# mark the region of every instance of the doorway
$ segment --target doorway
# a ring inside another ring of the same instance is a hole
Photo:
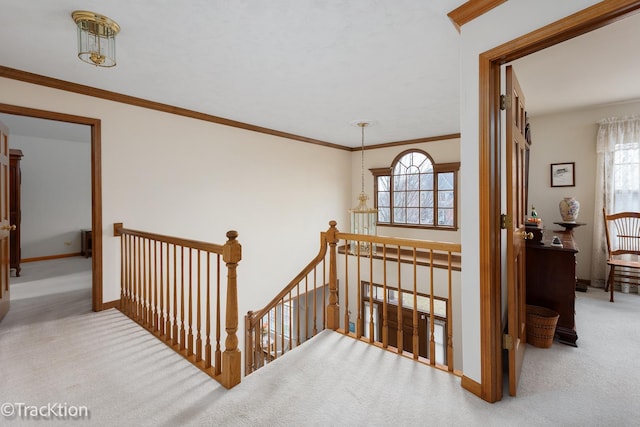
[[[640,8],[640,1],[622,3],[618,2],[602,2],[575,14],[483,53],[479,56],[480,120],[480,184],[479,205],[487,209],[480,209],[480,235],[488,237],[480,241],[480,265],[488,267],[481,271],[480,280],[481,294],[488,296],[481,299],[481,327],[482,381],[479,393],[483,399],[492,402],[502,399],[503,376],[502,371],[502,293],[501,282],[502,256],[500,222],[502,186],[501,182],[500,97],[500,67],[509,62],[609,24],[637,12]]]
[[[102,210],[101,183],[101,140],[100,135],[101,131],[99,119],[84,117],[5,104],[0,104],[0,113],[55,121],[89,126],[91,138],[91,152],[90,156],[91,168],[91,223],[92,237],[92,266],[91,270],[92,290],[91,295],[93,311],[100,311],[109,307],[103,303],[102,278]]]

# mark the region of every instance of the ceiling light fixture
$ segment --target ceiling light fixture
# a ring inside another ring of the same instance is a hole
[[[361,128],[361,192],[358,198],[359,202],[357,206],[349,211],[351,215],[351,233],[369,235],[376,235],[378,209],[371,209],[367,206],[367,202],[368,197],[365,192],[364,187],[364,139],[365,127],[371,125],[371,121],[356,121],[351,124]],[[371,245],[367,242],[360,242],[359,249],[360,253],[369,253]],[[351,251],[356,251],[355,243],[352,243]]]
[[[116,55],[115,36],[120,32],[120,26],[108,17],[87,11],[74,11],[71,15],[77,26],[78,44],[78,56],[80,60],[93,65],[103,67],[112,67],[116,65]]]

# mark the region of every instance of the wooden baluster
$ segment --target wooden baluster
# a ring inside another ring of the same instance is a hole
[[[185,313],[185,285],[184,281],[185,277],[185,247],[181,245],[181,249],[180,266],[181,267],[180,274],[181,279],[180,294],[180,327],[179,346],[179,350],[181,351],[185,350],[186,346]]]
[[[336,255],[337,235],[338,231],[336,227],[337,223],[334,220],[330,221],[330,227],[326,234],[327,236],[327,241],[330,247],[329,284],[329,304],[327,308],[327,328],[336,331],[339,326],[339,309],[337,293],[337,266]]]
[[[419,335],[418,318],[417,295],[417,256],[416,249],[417,248],[413,247],[413,356],[414,360],[417,360],[419,355]]]
[[[325,259],[323,259],[322,264],[322,320],[322,330],[326,329],[326,310],[328,306],[327,302],[326,287],[327,282],[326,281],[326,268]]]
[[[293,338],[293,332],[292,327],[293,329],[292,321],[293,317],[292,304],[292,292],[290,292],[289,295],[288,313],[289,325],[289,346],[288,350],[292,350],[293,341],[292,336]],[[282,353],[286,352],[285,351],[284,344],[284,334],[283,332],[282,338],[282,342],[283,344],[282,349]],[[283,327],[283,331],[284,333],[284,329]]]
[[[143,326],[147,326],[148,319],[147,312],[148,308],[147,289],[148,281],[147,283],[145,263],[146,259],[146,254],[145,239],[141,237],[140,242],[140,275],[141,291],[142,303],[141,322]]]
[[[255,369],[255,341],[253,335],[254,329],[253,325],[254,321],[254,311],[248,311],[245,317],[245,324],[246,328],[245,333],[245,376],[251,374]]]
[[[226,388],[230,388],[240,383],[241,379],[241,354],[238,348],[238,339],[236,334],[238,323],[237,279],[237,265],[241,259],[241,244],[236,240],[238,235],[237,231],[229,231],[227,234],[228,241],[224,244],[223,258],[227,266],[228,277],[227,282],[226,326],[227,336],[225,342],[225,350],[223,354],[223,365],[221,382]]]
[[[313,290],[313,323],[312,336],[316,335],[318,331],[317,330],[317,267],[314,267],[313,273],[314,275],[314,280],[313,278],[314,283]]]
[[[450,250],[448,253],[448,297],[446,301],[446,310],[447,330],[447,359],[448,371],[453,372],[454,367],[453,350],[453,343],[452,332],[453,328],[452,321],[453,316],[451,315],[452,303],[452,254]]]
[[[216,280],[216,323],[216,335],[215,342],[216,340],[215,361],[215,374],[220,376],[222,367],[221,335],[221,292],[220,288],[221,284],[221,257],[218,253],[216,260],[216,267],[217,271]]]
[[[210,302],[211,294],[210,296],[211,280],[211,271],[210,267],[211,261],[211,253],[207,253],[206,256],[207,261],[206,274],[207,279],[206,282],[206,289],[205,328],[205,345],[204,349],[205,369],[209,369],[211,367],[212,359],[212,351],[210,335],[211,335],[211,320],[210,309],[211,305]]]
[[[350,318],[351,310],[350,312],[349,289],[349,248],[350,242],[345,239],[344,249],[345,248],[344,255],[345,253],[344,266],[345,264],[344,285],[345,289],[344,296],[344,308],[345,306],[344,315],[345,322],[344,331],[345,335],[350,333]]]
[[[356,258],[357,278],[356,283],[357,291],[356,302],[357,306],[356,313],[357,311],[356,322],[356,338],[361,338],[363,334],[362,304],[362,286],[361,279],[360,246],[360,242],[358,239],[356,242]]]
[[[165,331],[167,343],[172,337],[172,333],[171,326],[172,328],[171,318],[172,320],[171,312],[172,304],[175,311],[175,299],[171,305],[171,285],[170,252],[170,246],[167,242],[165,255],[166,263],[166,308]]]
[[[159,253],[158,257],[160,262],[159,267],[159,272],[160,276],[159,281],[159,289],[160,307],[159,330],[159,334],[166,337],[166,331],[165,326],[166,322],[164,302],[165,298],[165,275],[163,259],[163,252],[164,244],[161,240],[159,243]],[[167,300],[167,309],[168,307],[168,298]]]
[[[173,300],[173,304],[172,341],[172,345],[177,346],[178,344],[178,309],[177,311],[178,304],[177,281],[177,245],[173,244],[173,285],[174,291]]]
[[[303,342],[307,340],[309,337],[309,328],[308,330],[309,324],[308,326],[309,320],[309,302],[308,281],[308,276],[309,275],[305,276],[305,311],[305,335],[303,338]]]
[[[155,306],[154,308],[155,301],[155,297],[153,293],[153,280],[151,277],[151,239],[147,239],[147,248],[145,256],[145,260],[147,264],[146,273],[147,271],[147,277],[146,282],[149,289],[147,308],[147,326],[149,330],[153,331],[153,318],[155,315]]]
[[[387,349],[388,345],[388,330],[387,305],[388,301],[387,278],[387,266],[386,243],[383,246],[383,261],[382,259],[383,267],[383,313],[382,336],[382,340],[383,348]]]
[[[197,312],[196,317],[197,321],[196,348],[196,362],[202,361],[202,348],[201,325],[201,252],[199,249],[197,252]]]
[[[137,274],[137,319],[135,319],[144,324],[144,297],[143,292],[144,286],[142,280],[142,275],[141,258],[142,256],[140,247],[141,243],[140,242],[141,238],[136,238],[137,260],[137,264],[136,268]]]
[[[434,277],[433,254],[433,249],[429,249],[429,260],[430,282],[430,294],[429,298],[430,306],[430,312],[429,316],[430,320],[430,338],[429,359],[431,365],[436,365],[436,354],[435,331],[435,325],[434,302]]]
[[[300,329],[300,301],[301,303],[300,294],[300,282],[296,287],[297,293],[296,302],[295,306],[296,306],[296,346],[298,346],[301,344]],[[290,308],[292,306],[291,302],[290,304]],[[291,334],[290,337],[291,338]],[[291,339],[290,340],[291,343]]]
[[[401,248],[398,244],[397,249],[397,276],[398,292],[397,298],[398,302],[397,309],[397,328],[396,332],[397,340],[397,353],[402,354],[404,348],[403,337],[403,321],[402,317],[403,305],[403,299],[401,273],[401,264],[400,260],[401,252]]]
[[[189,267],[188,271],[189,275],[188,284],[188,291],[189,295],[188,302],[189,307],[188,312],[188,328],[187,343],[186,347],[187,351],[187,355],[193,355],[193,347],[194,343],[193,342],[194,338],[193,331],[193,288],[192,284],[193,280],[192,272],[192,268],[193,258],[192,260],[193,249],[189,248],[189,255],[188,259]]]
[[[129,295],[128,312],[131,318],[133,317],[135,312],[135,294],[134,263],[135,263],[134,246],[135,244],[132,235],[126,235],[128,242],[127,265],[128,263],[128,287]]]
[[[374,307],[373,290],[373,253],[372,251],[373,245],[370,241],[369,246],[368,258],[369,256],[369,320],[369,342],[372,343],[375,341],[375,328],[373,311]]]
[[[127,314],[126,307],[127,298],[125,290],[126,288],[125,273],[126,268],[125,247],[125,238],[120,234],[120,254],[121,258],[120,273],[121,276],[120,281],[121,292],[120,303],[120,307],[123,313]]]
[[[161,302],[161,296],[159,296],[158,289],[159,284],[158,281],[158,274],[157,243],[158,243],[155,239],[153,242],[153,260],[154,266],[153,270],[154,282],[154,312],[153,325],[154,333],[159,334],[160,330],[160,326],[159,324],[160,320]]]

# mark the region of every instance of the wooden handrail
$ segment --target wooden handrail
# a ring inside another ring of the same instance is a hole
[[[120,310],[129,317],[151,332],[177,352],[227,388],[237,385],[241,379],[241,353],[238,347],[238,336],[237,265],[243,257],[237,231],[226,232],[227,242],[223,245],[210,243],[124,228],[122,223],[114,223],[114,236],[121,237],[121,293]],[[226,315],[225,329],[227,333],[224,352],[220,349],[221,277],[220,270],[221,258],[227,267],[226,304],[224,308]],[[212,350],[211,323],[215,323],[215,350]],[[213,297],[216,305],[210,304]]]
[[[264,308],[248,312],[245,318],[246,328],[245,374],[249,374],[314,336],[319,330],[330,329],[449,371],[454,371],[454,324],[460,321],[459,301],[452,301],[460,285],[459,280],[461,244],[454,243],[343,233],[338,230],[335,221],[331,221],[329,229],[320,233],[320,248],[318,254]],[[319,294],[316,275],[322,263],[322,295],[319,300],[326,316],[318,327],[315,314]],[[413,331],[410,341],[403,343],[403,323]],[[308,327],[310,310],[314,310],[312,333]],[[427,320],[430,339],[426,342],[425,329],[421,324]],[[388,275],[387,267],[394,264],[398,273]],[[403,312],[412,303],[408,324]],[[435,302],[437,298],[440,311],[436,318]],[[348,288],[355,278],[357,289]],[[380,304],[374,316],[373,303]],[[367,312],[363,314],[363,306],[369,304]],[[396,311],[392,318],[388,312]],[[374,286],[376,290],[375,301],[373,296]],[[439,338],[436,343],[436,327]]]

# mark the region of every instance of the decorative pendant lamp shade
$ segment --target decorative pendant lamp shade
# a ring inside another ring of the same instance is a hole
[[[364,129],[371,123],[364,121],[354,123],[361,128],[361,192],[358,198],[359,202],[357,206],[349,211],[351,216],[351,233],[367,235],[375,235],[376,231],[378,211],[377,209],[369,208],[367,204],[368,197],[364,190]],[[371,246],[369,242],[360,242],[360,253],[369,253]],[[357,252],[355,241],[351,246],[351,251]]]
[[[87,11],[74,11],[71,15],[77,26],[78,44],[78,57],[83,61],[92,65],[103,67],[112,67],[116,65],[116,55],[115,36],[119,33],[120,29],[119,25],[112,20],[102,15]]]

